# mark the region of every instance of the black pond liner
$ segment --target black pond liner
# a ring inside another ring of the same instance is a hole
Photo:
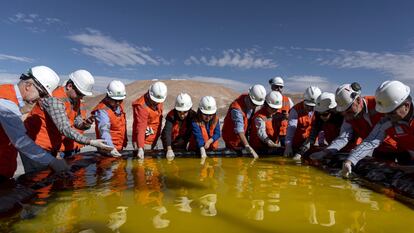
[[[353,174],[352,181],[393,198],[397,199],[410,207],[414,209],[414,166],[398,167],[370,158],[361,160],[354,169]],[[0,218],[13,216],[21,211],[24,203],[28,203],[35,198],[38,190],[52,184],[61,189],[70,188],[71,186],[65,186],[69,177],[56,174],[49,170],[45,170],[40,172],[24,174],[16,180],[10,180],[0,184]],[[348,156],[345,154],[336,154],[338,155],[327,157],[317,162],[304,159],[304,162],[321,169],[334,176],[338,176],[341,170],[343,161]],[[66,159],[71,168],[71,172],[73,173],[80,169],[109,158],[105,156],[100,156],[99,152],[85,152]],[[252,157],[243,151],[238,152],[224,149],[212,152],[207,152],[208,156],[213,157]],[[175,154],[177,158],[199,158],[199,153],[193,152],[182,152],[176,151]],[[161,158],[165,158],[165,152],[161,150],[146,151],[146,157]],[[260,152],[261,157],[276,157],[273,155],[284,153],[280,150],[267,151]],[[133,151],[122,151],[122,158],[136,157]]]
[[[379,193],[385,194],[387,196],[397,200],[414,209],[414,166],[400,166],[393,163],[383,161],[370,157],[368,157],[361,160],[353,169],[350,180]],[[348,154],[343,153],[326,157],[319,161],[312,161],[308,159],[305,159],[305,163],[315,166],[335,176],[341,176],[342,165],[343,161],[347,158]]]

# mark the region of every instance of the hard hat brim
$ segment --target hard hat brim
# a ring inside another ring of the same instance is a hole
[[[208,110],[200,109],[200,110],[203,114],[210,115],[215,114],[217,111],[217,109]]]
[[[391,107],[385,108],[377,104],[376,103],[375,109],[377,112],[387,114],[385,113],[389,113],[395,110],[397,108],[393,106]]]
[[[149,97],[150,95],[150,99],[157,103],[163,103],[165,101],[166,97],[162,98],[158,99],[160,98],[156,98],[150,94]]]
[[[264,104],[265,100],[261,101],[258,101],[253,99],[249,96],[251,101],[254,102],[252,103],[258,106],[260,106]]]
[[[188,107],[175,107],[174,109],[181,112],[189,111],[192,107],[192,106]]]
[[[281,109],[283,105],[282,104],[278,105],[266,103],[272,108],[275,109]]]
[[[125,96],[112,96],[114,97],[108,96],[112,99],[117,100],[123,100],[127,97]]]
[[[304,101],[304,104],[308,106],[315,107],[316,105],[316,103],[312,102]]]
[[[316,112],[325,112],[331,109],[324,107],[323,107],[316,105],[314,109]]]
[[[349,105],[343,106],[337,105],[336,110],[339,112],[343,112],[347,110],[353,103],[354,102],[350,103]]]
[[[87,96],[91,96],[94,94],[92,92],[86,91],[85,91],[78,89],[83,95]]]

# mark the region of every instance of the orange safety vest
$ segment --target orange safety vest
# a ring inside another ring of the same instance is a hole
[[[266,132],[268,136],[271,140],[275,142],[278,139],[281,126],[281,122],[279,119],[278,123],[278,127],[274,128],[274,118],[270,117],[268,117],[267,113],[266,106],[261,109],[253,116],[252,123],[252,129],[250,133],[250,145],[256,150],[261,150],[266,149],[268,148],[267,144],[260,140],[259,136],[258,135],[258,128],[256,127],[255,120],[258,118],[260,118],[265,122],[266,126]]]
[[[196,124],[200,127],[202,134],[202,136],[205,142],[211,138],[212,138],[213,134],[218,122],[219,122],[219,119],[216,114],[215,114],[213,119],[211,120],[210,129],[207,131],[205,123],[198,116],[195,120]],[[196,140],[194,135],[192,135],[190,139],[189,148],[189,150],[198,150]],[[218,148],[218,140],[217,140],[213,142],[208,149],[209,150],[217,150]]]
[[[16,160],[18,151],[17,150],[10,141],[2,126],[0,124],[0,176],[3,176],[9,178],[13,177],[14,173],[17,168],[17,164]],[[2,84],[0,87],[0,99],[5,99],[14,102],[17,106],[19,104],[14,87],[14,85],[10,84]]]
[[[401,123],[399,122],[393,125],[393,126],[386,130],[386,135],[390,137],[394,140],[396,141],[397,145],[398,151],[414,151],[414,118],[411,118],[409,122],[405,122]]]
[[[243,116],[244,126],[244,131],[246,134],[249,126],[249,124],[248,119],[246,114],[243,109],[246,109],[245,98],[248,97],[248,94],[241,94],[237,99],[233,101],[229,108],[225,117],[224,120],[222,131],[222,136],[227,148],[232,149],[239,149],[244,147],[239,136],[234,132],[235,124],[231,116],[231,110],[236,109],[240,110]]]
[[[295,109],[298,115],[297,124],[296,130],[292,141],[293,148],[298,147],[300,147],[309,136],[310,134],[312,123],[314,116],[313,117],[309,117],[309,115],[307,111],[305,111],[305,108],[304,101],[303,101],[299,103],[295,105],[294,105],[292,109]]]
[[[354,137],[356,137],[358,144],[369,135],[375,125],[380,121],[384,114],[380,113],[375,110],[375,104],[376,106],[375,97],[371,96],[364,97],[367,107],[366,105],[368,111],[369,117],[371,124],[363,117],[361,117],[346,121],[351,125],[354,132]],[[384,152],[395,152],[397,148],[397,143],[390,137],[386,137],[384,141],[377,149],[377,151]]]
[[[282,136],[286,136],[288,124],[288,119],[280,121],[280,120],[276,118],[278,117],[274,117],[274,123],[275,125],[279,125],[280,123],[280,130],[279,135]],[[278,113],[282,113],[284,112],[289,113],[290,109],[290,102],[288,97],[287,96],[283,96],[282,103],[282,108],[278,110]]]
[[[145,144],[147,145],[151,145],[154,143],[156,143],[160,135],[160,130],[162,122],[163,105],[162,103],[158,104],[156,109],[155,110],[148,105],[146,101],[146,99],[149,94],[147,92],[146,94],[142,96],[132,103],[132,105],[133,109],[138,107],[139,106],[143,106],[148,113],[147,126],[148,127],[152,128],[154,132],[155,133],[147,136],[145,136]],[[137,120],[135,116],[134,115],[133,124],[133,138],[132,140],[138,144],[138,140],[136,137],[137,134],[136,129]],[[135,115],[135,110],[134,113]]]
[[[176,119],[175,114],[176,109],[172,109],[167,115],[167,118],[172,119],[172,123],[171,140],[171,144],[174,145],[175,140],[188,134],[188,130],[191,130],[191,128],[189,124],[186,123],[191,121],[186,121],[189,119],[185,119],[182,121],[178,119]],[[191,109],[188,113],[187,117],[191,118],[195,112],[192,110]]]
[[[124,109],[123,102],[120,106],[120,110],[121,110],[119,115],[115,113],[112,109],[105,104],[104,100],[103,100],[93,109],[92,114],[96,114],[94,113],[99,110],[105,110],[108,115],[110,122],[110,132],[109,132],[112,139],[112,142],[114,146],[117,150],[121,150],[124,149],[122,148],[127,146],[127,138],[126,119],[126,115],[124,111]],[[96,122],[95,125],[96,138],[101,138],[101,137],[98,126],[99,122]]]
[[[24,122],[27,130],[27,134],[42,148],[53,153],[60,151],[66,151],[77,150],[81,148],[81,145],[66,137],[59,132],[56,126],[53,121],[50,117],[42,108],[38,102],[29,113],[25,121]],[[86,112],[83,108],[83,105],[80,100],[77,105],[72,107],[69,99],[66,94],[64,87],[58,87],[52,94],[52,96],[60,100],[64,103],[66,112],[71,125],[73,125],[76,116],[81,113],[82,117],[86,117]],[[83,132],[82,130],[78,130],[79,132]]]

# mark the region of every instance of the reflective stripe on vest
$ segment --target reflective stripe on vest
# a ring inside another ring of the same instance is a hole
[[[374,96],[365,96],[364,98],[366,105],[367,110],[364,110],[368,112],[369,121],[367,121],[366,117],[361,117],[347,121],[352,127],[354,134],[355,141],[360,142],[367,137],[372,130],[375,125],[381,120],[384,114],[375,111],[375,106],[376,104]],[[383,152],[395,152],[397,144],[395,140],[390,137],[386,137],[384,141],[377,150]]]
[[[123,104],[120,105],[120,114],[116,114],[116,112],[114,111],[105,104],[103,100],[93,109],[92,114],[96,114],[94,113],[99,110],[105,110],[108,115],[110,122],[110,127],[109,132],[111,136],[113,145],[118,150],[122,150],[124,146],[125,147],[127,146],[126,127],[126,118],[124,110]],[[95,128],[96,138],[101,138],[98,125],[99,121],[95,123]]]
[[[285,112],[288,113],[289,113],[290,108],[290,104],[289,97],[285,96],[283,96],[282,103],[282,108],[277,111],[281,113]],[[282,120],[280,123],[280,130],[279,135],[281,136],[285,136],[287,132],[288,122],[288,120]],[[275,116],[274,119],[275,121],[277,120]],[[275,123],[277,122],[273,122]]]
[[[297,104],[292,108],[295,109],[297,113],[298,116],[297,121],[297,125],[295,133],[293,139],[292,143],[293,147],[298,147],[302,145],[305,140],[309,137],[311,129],[311,127],[314,116],[310,117],[308,112],[305,110],[304,101],[301,102]]]
[[[146,94],[142,96],[132,103],[133,108],[137,107],[139,105],[144,107],[146,111],[148,111],[147,127],[153,128],[152,129],[154,133],[150,135],[146,135],[145,138],[145,144],[147,145],[151,145],[157,141],[160,134],[161,133],[159,129],[162,123],[163,104],[161,103],[157,105],[157,109],[152,109],[146,102],[146,98],[145,96],[149,94],[147,92]],[[136,127],[136,119],[134,119],[133,124],[133,141],[137,142],[137,139],[135,138],[136,132],[135,133]]]
[[[279,133],[279,128],[280,126],[276,128],[274,128],[274,124],[273,119],[275,118],[269,117],[267,116],[267,112],[266,107],[264,107],[261,109],[254,115],[253,120],[252,129],[250,135],[250,139],[249,143],[254,149],[258,150],[267,148],[267,144],[261,141],[258,135],[258,129],[256,126],[255,122],[257,118],[261,118],[265,123],[266,127],[266,133],[268,137],[269,138],[273,141],[275,142],[278,138]]]
[[[394,140],[396,141],[398,150],[401,151],[414,151],[414,119],[411,119],[409,123],[407,122],[398,122],[392,127],[386,130],[386,134]]]
[[[233,101],[229,108],[225,117],[224,120],[222,131],[222,135],[224,142],[225,140],[226,146],[230,149],[239,149],[243,147],[244,147],[239,136],[234,132],[235,124],[231,117],[231,112],[233,109],[237,109],[241,111],[243,116],[244,126],[244,132],[247,132],[248,126],[248,121],[246,113],[245,114],[244,109],[246,109],[245,98],[248,97],[248,94],[241,94],[237,99]]]
[[[211,119],[210,129],[207,131],[205,123],[198,117],[197,116],[196,122],[197,124],[200,128],[202,135],[203,138],[205,142],[211,138],[213,137],[215,129],[219,120],[219,119],[216,114],[212,120]],[[194,135],[192,135],[190,139],[189,148],[191,150],[196,150],[200,148],[197,148],[197,144]],[[208,149],[209,150],[214,150],[218,149],[218,140],[216,140],[216,141],[212,143]]]

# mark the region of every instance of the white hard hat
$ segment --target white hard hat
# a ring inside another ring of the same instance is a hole
[[[158,103],[163,103],[165,100],[167,96],[167,87],[165,84],[165,83],[159,81],[152,84],[149,89],[149,95],[151,99],[152,100]]]
[[[311,106],[315,106],[316,104],[315,102],[317,98],[321,93],[321,90],[317,87],[315,86],[311,86],[307,88],[304,93],[304,101],[305,105]]]
[[[271,91],[271,92],[267,94],[265,100],[266,102],[271,108],[278,109],[282,108],[282,105],[283,97],[280,92],[276,91]]]
[[[407,98],[410,94],[410,89],[411,88],[399,81],[394,80],[392,81],[386,81],[381,84],[377,89],[375,94],[376,106],[376,111],[383,113],[389,113],[393,111],[403,103]]]
[[[329,110],[334,109],[337,105],[336,101],[335,100],[335,94],[328,92],[323,92],[321,95],[320,94],[316,100],[315,111],[320,112],[325,112]]]
[[[28,71],[28,77],[31,77],[35,79],[34,81],[39,83],[47,92],[51,97],[52,93],[57,87],[59,83],[60,79],[56,72],[51,69],[51,68],[44,66],[37,66],[30,68]]]
[[[351,83],[353,84],[344,84],[337,88],[335,95],[335,99],[337,103],[337,105],[336,109],[338,112],[342,112],[347,110],[352,104],[359,95],[360,97],[361,92],[359,84],[355,83]]]
[[[192,107],[192,101],[190,95],[186,93],[181,93],[177,96],[175,104],[175,109],[178,111],[189,111]]]
[[[270,78],[269,83],[271,85],[284,86],[284,82],[282,78],[283,77],[275,77],[271,79]]]
[[[118,100],[122,100],[126,98],[126,91],[125,86],[122,82],[117,80],[112,80],[107,87],[107,94],[111,99]]]
[[[249,96],[252,102],[256,105],[260,106],[264,104],[265,99],[266,95],[266,91],[264,87],[263,86],[259,84],[255,84],[249,88]]]
[[[214,97],[210,96],[204,96],[200,101],[199,108],[202,113],[205,114],[209,115],[214,114],[216,113],[217,109],[216,101],[215,101]]]
[[[83,95],[87,96],[91,96],[93,93],[92,94],[92,90],[94,83],[95,83],[94,78],[91,74],[91,73],[85,70],[78,70],[70,74],[69,75],[69,79],[73,82],[76,87]]]

